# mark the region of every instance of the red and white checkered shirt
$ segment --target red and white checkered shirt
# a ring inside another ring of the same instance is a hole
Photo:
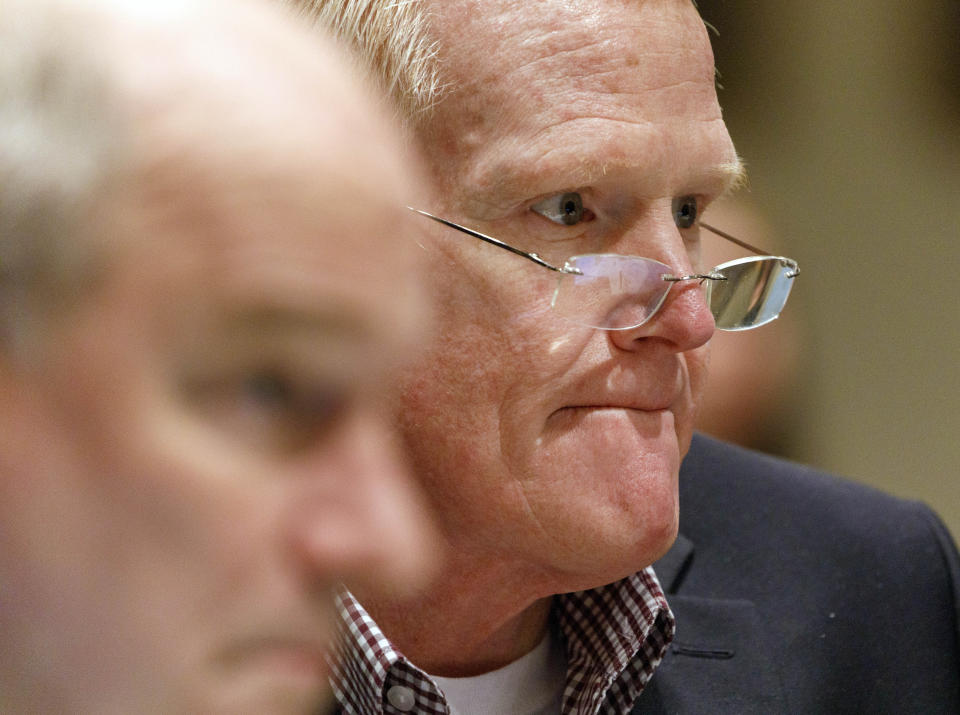
[[[566,682],[561,715],[593,715],[597,713],[628,713],[656,668],[673,637],[675,622],[653,569],[648,568],[630,577],[600,588],[554,596],[551,614],[553,624],[563,636],[567,660]],[[339,646],[331,658],[331,683],[342,712],[348,715],[449,715],[450,711],[442,692],[431,679],[396,650],[363,608],[345,588],[337,596]],[[393,688],[393,698],[403,709],[397,708],[388,695]],[[401,690],[406,702],[398,702],[397,690]]]

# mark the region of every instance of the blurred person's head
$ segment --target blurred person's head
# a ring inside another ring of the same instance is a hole
[[[380,416],[378,399],[421,334],[421,307],[407,204],[418,200],[419,179],[385,113],[334,49],[272,8],[236,1],[142,3],[138,0],[3,0],[0,7],[0,431],[0,710],[6,712],[301,712],[315,709],[326,689],[323,656],[332,584],[346,577],[402,590],[423,575],[425,532]]]

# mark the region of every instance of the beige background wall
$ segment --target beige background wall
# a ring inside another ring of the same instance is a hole
[[[785,416],[789,439],[780,440],[786,455],[933,505],[960,538],[960,3],[955,0],[879,0],[868,4],[852,0],[762,1],[700,0],[701,12],[721,33],[714,41],[723,88],[719,94],[734,138],[751,171],[750,197],[762,207],[785,252],[799,260],[802,269],[791,306],[802,312],[803,338],[796,396]]]

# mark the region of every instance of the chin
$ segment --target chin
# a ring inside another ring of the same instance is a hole
[[[668,551],[677,537],[678,527],[676,499],[669,506],[664,505],[662,513],[654,513],[650,516],[614,527],[608,522],[605,527],[595,530],[593,534],[583,534],[581,543],[574,558],[567,562],[564,572],[562,588],[557,592],[585,590],[602,586],[620,580],[638,572],[651,565]]]
[[[257,661],[253,659],[211,681],[206,682],[184,698],[186,706],[171,708],[179,712],[228,713],[255,713],[267,715],[291,715],[326,712],[324,705],[332,699],[326,674],[315,669],[303,667],[302,663],[288,662],[282,655],[275,658],[270,654]]]
[[[626,545],[621,577],[634,573],[651,565],[668,551],[675,541],[678,533],[679,521],[679,503],[675,480],[671,480],[670,486],[665,485],[662,494],[652,496],[644,505],[643,512],[632,525],[632,537]]]
[[[331,701],[327,688],[307,688],[303,689],[281,686],[260,686],[243,689],[240,693],[232,693],[226,696],[214,699],[206,705],[193,711],[223,714],[234,713],[261,713],[265,715],[298,715],[304,713],[327,713],[326,705]]]
[[[652,533],[648,530],[643,552],[642,559],[648,562],[648,566],[663,556],[671,547],[677,538],[679,525],[678,506],[675,500],[672,518],[665,518],[657,531]]]

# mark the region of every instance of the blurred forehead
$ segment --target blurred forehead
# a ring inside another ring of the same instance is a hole
[[[312,315],[319,320],[352,326],[352,332],[363,341],[394,341],[417,327],[416,270],[421,252],[413,237],[412,215],[404,208],[402,188],[419,183],[415,173],[402,170],[393,136],[373,133],[341,134],[327,131],[319,141],[299,143],[296,152],[279,150],[214,161],[193,160],[194,166],[182,174],[174,164],[166,168],[169,191],[161,190],[155,180],[145,211],[138,211],[137,222],[144,221],[139,246],[150,253],[163,246],[158,262],[183,263],[202,275],[215,310],[239,314],[294,315],[305,321]]]
[[[349,65],[322,37],[302,34],[272,18],[265,27],[251,22],[236,24],[211,38],[146,32],[140,39],[168,52],[145,52],[129,47],[136,68],[121,70],[129,81],[137,131],[132,150],[137,159],[132,188],[126,189],[125,234],[139,259],[200,272],[208,289],[205,297],[221,309],[239,313],[343,316],[376,339],[391,340],[417,320],[413,286],[418,249],[410,234],[406,203],[420,203],[421,173],[383,107]]]

